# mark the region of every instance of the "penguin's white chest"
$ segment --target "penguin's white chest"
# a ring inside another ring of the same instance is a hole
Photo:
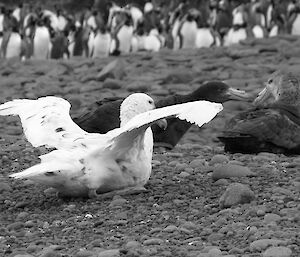
[[[291,34],[294,35],[300,35],[300,14],[298,14],[295,20],[292,25],[292,27]]]
[[[51,46],[50,35],[49,30],[45,27],[37,27],[36,29],[34,38],[33,43],[33,58],[38,59],[46,59],[48,58]]]
[[[105,34],[99,33],[98,32],[94,39],[93,53],[93,57],[103,57],[108,56],[110,47],[111,39],[111,37],[109,33],[103,33]]]
[[[21,41],[22,43],[21,37],[18,33],[12,32],[8,41],[6,51],[6,58],[8,58],[19,57],[21,53]]]
[[[182,48],[184,49],[188,49],[195,48],[198,27],[197,29],[197,23],[194,21],[188,22],[190,21],[185,21],[182,26],[180,30],[181,38],[182,36]]]
[[[131,41],[133,34],[133,28],[132,26],[128,26],[124,25],[120,30],[117,36],[119,40],[119,50],[123,53],[128,53],[130,50],[131,45]]]

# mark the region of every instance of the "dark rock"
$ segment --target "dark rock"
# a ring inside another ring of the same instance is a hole
[[[247,186],[243,184],[239,183],[233,183],[228,186],[228,187],[221,197],[220,196],[219,204],[221,208],[225,208],[230,207],[237,204],[242,204],[251,202],[255,197],[254,192]]]

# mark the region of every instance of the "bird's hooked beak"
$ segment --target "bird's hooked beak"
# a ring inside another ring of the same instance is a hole
[[[161,129],[166,130],[167,128],[167,126],[168,124],[166,119],[161,119],[156,122],[156,123]]]
[[[279,99],[278,98],[279,96],[277,92],[277,88],[270,84],[266,84],[264,89],[263,90],[259,92],[258,96],[254,99],[254,105],[259,106],[265,105],[269,102],[274,102]]]
[[[230,100],[245,101],[252,102],[254,98],[254,96],[250,94],[245,92],[245,91],[237,89],[231,87],[230,86],[226,92],[226,96],[228,97],[228,100]]]

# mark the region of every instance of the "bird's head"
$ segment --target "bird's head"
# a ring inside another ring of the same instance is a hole
[[[137,115],[144,112],[152,110],[156,108],[155,105],[154,101],[151,97],[146,94],[142,93],[136,93],[129,95],[122,103],[120,109],[120,116],[121,126],[125,124],[131,119]],[[158,122],[158,125],[164,128],[166,127],[166,120],[162,120]]]
[[[300,106],[300,87],[299,78],[294,73],[278,70],[271,75],[265,84],[265,88],[260,92],[254,101],[255,106],[261,106],[263,107],[275,105],[296,106]]]
[[[222,103],[223,103],[230,100],[247,101],[253,101],[253,96],[245,92],[246,91],[236,89],[231,87],[225,83],[220,81],[210,81],[200,86],[197,90],[193,91],[190,95],[193,101],[198,100],[205,100],[213,102]]]

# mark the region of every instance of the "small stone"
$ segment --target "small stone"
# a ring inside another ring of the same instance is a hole
[[[213,257],[220,256],[222,255],[222,251],[218,248],[213,248],[209,250],[208,253],[209,257]]]
[[[261,251],[265,249],[270,246],[277,246],[284,243],[284,241],[276,239],[259,239],[261,240],[252,241],[254,242],[250,243],[250,251],[254,252],[255,251]]]
[[[224,178],[239,177],[252,176],[255,174],[247,167],[238,165],[230,164],[222,164],[217,166],[213,169],[212,178],[214,180],[216,180]]]
[[[209,164],[212,165],[216,164],[220,164],[229,162],[229,158],[225,155],[219,154],[215,155],[214,155],[211,160]]]
[[[122,81],[114,79],[107,78],[103,83],[102,87],[104,88],[108,88],[109,89],[114,90],[122,88],[123,84],[122,86]]]
[[[202,167],[203,166],[207,165],[206,160],[204,159],[196,159],[192,161],[191,161],[189,165],[189,167],[194,168]]]
[[[268,248],[263,254],[263,257],[290,257],[292,254],[292,250],[286,247],[272,247]]]
[[[252,235],[256,233],[257,233],[258,229],[256,226],[251,226],[249,229],[249,234]]]
[[[18,208],[22,208],[26,207],[29,203],[26,201],[23,201],[16,203],[15,207]]]
[[[75,257],[90,257],[94,255],[94,253],[95,252],[84,249],[80,249],[75,255]]]
[[[179,229],[174,225],[170,225],[166,227],[163,231],[170,233],[177,231]]]
[[[269,214],[265,214],[264,219],[264,223],[268,224],[270,223],[279,221],[281,218],[279,215],[271,213],[267,213]]]
[[[190,176],[190,173],[183,171],[179,174],[178,175],[178,176],[184,178]]]
[[[231,160],[227,163],[229,164],[234,165],[244,166],[243,162],[236,160]]]
[[[178,163],[175,167],[176,170],[180,171],[186,169],[188,166],[188,164],[184,163]]]
[[[200,253],[195,256],[197,257],[212,257],[207,253]]]
[[[264,209],[258,209],[256,213],[258,217],[259,216],[264,216],[266,212]]]
[[[184,228],[180,228],[177,230],[186,234],[193,234],[191,233],[193,232],[188,229]]]
[[[54,250],[50,250],[41,254],[38,255],[41,257],[61,257],[62,255],[58,252]]]
[[[162,239],[156,238],[151,238],[146,240],[142,243],[147,246],[150,245],[159,245],[163,244],[164,241]]]
[[[239,183],[233,183],[228,186],[226,190],[220,198],[219,203],[220,207],[223,208],[231,207],[232,206],[238,204],[250,203],[255,197],[254,192],[247,186],[243,184]]]
[[[180,227],[190,230],[194,229],[198,226],[193,222],[189,221],[187,221],[183,222],[180,226]]]
[[[27,216],[28,218],[29,213],[25,212],[20,212],[17,216],[17,218],[15,219],[20,220],[24,220]]]
[[[299,191],[300,193],[300,182],[299,181],[295,181],[294,180],[293,185],[298,193]]]
[[[125,248],[129,249],[133,249],[138,248],[142,245],[137,241],[136,241],[132,240],[134,241],[130,241],[126,243]]]
[[[102,251],[99,253],[98,253],[97,257],[119,257],[120,255],[120,250],[118,249],[109,249],[111,250],[106,250]]]
[[[20,229],[24,227],[24,223],[20,221],[19,222],[15,222],[8,225],[7,228],[9,230],[15,230],[15,231]]]
[[[161,162],[157,160],[152,160],[151,163],[152,163],[152,167],[159,166],[161,165]]]
[[[4,182],[0,182],[0,194],[1,194],[6,191],[8,192],[12,191],[12,189],[9,185],[9,184]]]
[[[141,92],[146,92],[151,90],[151,84],[143,82],[137,81],[135,81],[131,83],[126,87],[129,92],[136,92],[134,93]]]
[[[56,195],[58,191],[56,189],[52,188],[48,188],[44,190],[44,194],[47,196],[51,196]]]
[[[226,179],[219,179],[213,184],[220,186],[224,186],[229,184],[229,181]]]
[[[123,198],[120,197],[120,198],[113,199],[109,205],[109,207],[122,206],[127,203],[127,200]]]
[[[32,220],[29,220],[24,223],[25,227],[29,228],[34,226],[35,224],[36,223]]]

